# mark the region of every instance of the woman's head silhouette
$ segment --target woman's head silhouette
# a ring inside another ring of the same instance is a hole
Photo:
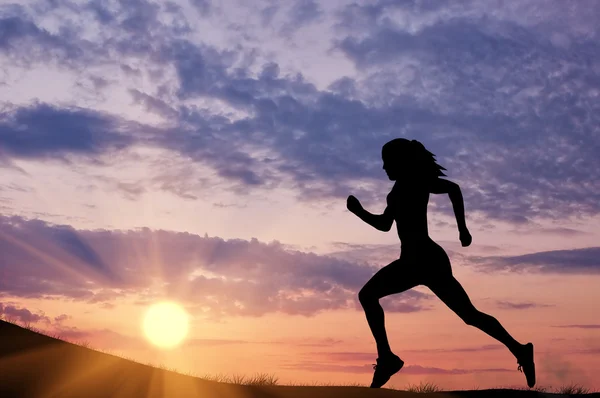
[[[383,167],[391,181],[409,177],[416,178],[420,180],[430,180],[446,175],[441,171],[446,169],[438,164],[435,159],[435,155],[426,149],[422,143],[416,140],[410,140],[402,138],[397,138],[386,143],[382,149],[382,153]]]

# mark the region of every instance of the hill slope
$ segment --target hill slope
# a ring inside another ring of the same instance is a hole
[[[249,386],[220,383],[183,375],[141,364],[79,346],[38,333],[4,321],[0,321],[0,397],[52,398],[117,397],[129,398],[172,397],[188,397],[291,398],[391,398],[466,397],[470,398],[489,397],[556,397],[561,395],[537,393],[533,391],[489,390],[423,394],[383,389],[372,389],[361,387],[337,387]],[[600,397],[600,394],[590,394],[586,397]]]

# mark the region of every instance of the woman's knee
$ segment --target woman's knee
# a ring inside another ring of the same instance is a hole
[[[378,301],[378,298],[373,294],[372,290],[365,286],[359,291],[358,296],[359,302],[363,305]]]

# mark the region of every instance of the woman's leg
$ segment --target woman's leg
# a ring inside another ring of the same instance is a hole
[[[435,295],[439,298],[467,324],[478,328],[505,345],[515,357],[519,357],[523,350],[524,346],[514,339],[504,328],[496,318],[477,310],[471,302],[467,294],[461,285],[454,276],[450,275],[436,278],[435,282],[426,284]]]
[[[365,312],[368,324],[375,339],[379,358],[385,358],[393,355],[390,347],[385,328],[385,322],[383,309],[379,303],[379,299],[389,295],[403,292],[417,286],[419,283],[416,273],[411,271],[414,267],[403,266],[401,260],[397,260],[380,269],[365,285],[360,291],[358,295],[359,300]]]

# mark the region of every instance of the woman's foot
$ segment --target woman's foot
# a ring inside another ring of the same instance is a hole
[[[383,386],[389,379],[403,367],[404,363],[399,357],[393,354],[389,354],[391,355],[383,357],[377,359],[377,364],[372,366],[375,370],[372,382],[370,388],[379,388]]]
[[[518,370],[524,373],[526,377],[527,383],[529,388],[533,388],[536,382],[535,370],[534,357],[534,348],[531,342],[524,345],[521,352],[519,356],[517,356],[517,361],[519,365]]]

